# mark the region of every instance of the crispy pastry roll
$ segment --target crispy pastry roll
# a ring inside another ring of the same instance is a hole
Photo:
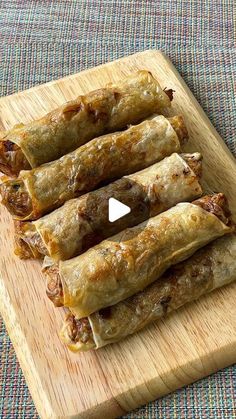
[[[6,205],[11,214],[20,219],[36,219],[48,212],[61,206],[65,201],[77,197],[98,187],[103,183],[147,167],[169,155],[180,150],[180,146],[188,134],[181,116],[168,119],[163,116],[157,116],[150,120],[147,120],[138,125],[130,127],[127,131],[110,134],[94,139],[72,152],[55,161],[31,170],[21,172],[18,179],[5,182],[1,185],[2,203]]]
[[[64,260],[69,259],[83,252],[94,245],[126,228],[131,227],[170,208],[179,202],[190,201],[202,194],[202,190],[199,181],[201,174],[201,157],[200,153],[178,155],[174,152],[171,156],[139,172],[122,178],[102,188],[65,203],[62,207],[34,222],[15,221],[15,253],[22,258],[37,258],[47,255],[56,260]],[[113,223],[109,222],[108,215],[108,204],[110,196],[131,207],[131,212]]]
[[[150,72],[144,70],[137,72],[115,84],[110,84],[103,88],[89,93],[65,104],[40,119],[26,125],[20,124],[4,134],[0,141],[0,170],[4,173],[11,176],[17,176],[21,170],[37,167],[44,163],[55,160],[84,144],[91,139],[103,134],[123,129],[129,124],[134,124],[154,113],[160,114],[171,105],[172,90],[163,91]]]
[[[47,277],[47,293],[56,306],[68,306],[74,314],[79,318],[87,316],[100,309],[117,303],[129,297],[142,290],[158,278],[171,266],[189,257],[196,251],[211,241],[233,230],[230,226],[229,213],[225,197],[222,193],[211,196],[206,196],[192,203],[179,203],[174,207],[132,228],[127,229],[93,247],[81,255],[67,261],[61,261],[57,264],[45,266],[43,270]]]
[[[218,239],[199,250],[191,257],[187,260],[172,267],[158,280],[141,292],[119,303],[96,312],[85,318],[78,319],[71,313],[67,316],[60,334],[62,341],[73,351],[82,351],[94,348],[99,348],[111,343],[119,341],[127,336],[136,332],[153,322],[175,310],[187,303],[197,299],[201,296],[213,290],[236,280],[236,235],[231,234]]]

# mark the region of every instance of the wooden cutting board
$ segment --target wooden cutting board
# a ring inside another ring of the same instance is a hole
[[[40,263],[36,261],[21,261],[12,254],[12,221],[4,208],[0,209],[0,243],[1,247],[0,268],[0,309],[28,384],[37,409],[42,418],[76,417],[87,419],[102,419],[115,417],[207,375],[236,361],[236,283],[205,297],[198,301],[189,305],[136,335],[98,351],[77,355],[69,352],[60,341],[57,334],[63,319],[63,309],[55,309],[45,295],[44,280],[40,272]],[[116,81],[138,69],[149,69],[164,87],[175,89],[172,114],[179,113],[183,114],[190,134],[190,141],[186,149],[192,151],[202,151],[204,158],[204,185],[212,190],[225,192],[229,200],[231,208],[236,216],[236,167],[234,159],[184,82],[169,60],[159,51],[146,51],[65,78],[60,80],[0,99],[0,114],[2,129],[10,127],[20,121],[27,122],[42,115],[77,95],[102,86],[110,81]]]

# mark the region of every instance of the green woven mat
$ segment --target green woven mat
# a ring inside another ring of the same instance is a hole
[[[236,108],[234,87],[236,72],[236,53],[234,45],[234,0],[105,0],[59,0],[55,1],[17,0],[0,0],[0,95],[6,95],[42,83],[139,51],[152,48],[160,49],[168,55],[187,83],[232,152],[236,155]],[[124,418],[192,418],[197,419],[212,418],[236,418],[236,366],[229,368],[199,382],[178,391],[129,414]],[[34,418],[38,417],[13,349],[2,322],[0,320],[0,418]]]

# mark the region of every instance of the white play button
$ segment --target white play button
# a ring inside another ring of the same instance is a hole
[[[112,222],[113,222],[119,219],[127,214],[131,212],[131,211],[130,207],[129,207],[118,200],[114,198],[109,198],[109,221]]]

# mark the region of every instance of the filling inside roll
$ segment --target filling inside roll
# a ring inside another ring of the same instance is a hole
[[[192,202],[192,204],[199,206],[208,212],[215,215],[217,217],[226,225],[230,225],[231,221],[229,217],[230,213],[225,195],[222,193],[211,195],[213,196],[208,195],[201,198]],[[59,264],[57,263],[48,267],[44,267],[44,272],[47,278],[47,288],[46,292],[51,301],[57,306],[64,306],[64,300],[62,280],[60,276]]]
[[[19,173],[19,171],[23,169],[27,170],[31,168],[31,167],[28,161],[22,151],[18,145],[9,140],[0,140],[0,171],[6,174],[6,175],[14,177],[15,176]]]
[[[196,200],[192,202],[194,204],[199,206],[210,213],[214,214],[216,216],[226,225],[230,225],[231,223],[230,216],[231,214],[229,209],[227,200],[226,196],[222,193],[218,193],[211,196],[207,195]]]
[[[90,323],[88,318],[76,319],[74,315],[70,313],[69,313],[66,318],[63,330],[63,333],[71,343],[76,344],[80,343],[84,350],[92,349],[96,347],[95,340],[94,342],[93,334]],[[70,348],[73,350],[73,347]]]
[[[47,295],[53,302],[56,307],[60,307],[63,306],[63,299],[64,301],[63,294],[63,288],[61,279],[59,271],[59,266],[58,264],[54,264],[44,268],[44,271],[46,275],[49,279],[47,282],[47,290],[46,288]]]
[[[0,191],[3,205],[5,205],[10,213],[16,216],[23,217],[30,214],[33,208],[31,199],[23,181],[23,180],[19,179],[14,180],[10,180],[3,182],[0,186]]]
[[[20,178],[14,180],[10,180],[5,182],[0,185],[0,193],[2,197],[2,202],[6,207],[11,214],[20,218],[27,218],[32,213],[33,207],[32,199],[26,188],[24,181]],[[188,138],[188,134],[183,120],[182,116],[175,116],[168,119],[173,128],[176,132],[178,136],[179,140],[181,144]]]
[[[185,153],[186,154],[181,154],[181,157],[185,160],[188,165],[198,178],[199,179],[201,178],[202,174],[202,159],[200,158],[200,154],[199,153],[199,158],[196,156],[196,152],[195,154]]]
[[[37,231],[34,225],[30,222],[23,222],[15,220],[14,222],[15,234],[15,246],[14,251],[17,256],[23,259],[34,258],[42,258],[48,255],[47,249],[40,235]]]

